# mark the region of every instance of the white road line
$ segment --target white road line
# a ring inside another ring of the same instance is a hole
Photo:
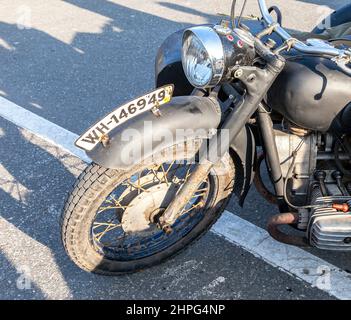
[[[220,219],[211,230],[214,233],[223,237],[232,243],[237,245],[273,266],[302,280],[322,290],[339,299],[351,299],[351,275],[337,267],[297,247],[285,245],[276,241],[270,237],[266,230],[260,228],[226,210]]]
[[[341,270],[337,267],[299,248],[282,244],[277,242],[271,238],[266,231],[231,213],[227,210],[211,230],[214,233],[223,237],[230,242],[237,245],[273,266],[310,284],[322,290],[339,299],[351,299],[351,275]],[[0,97],[0,115],[18,126],[28,130],[34,134],[80,158],[84,161],[90,162],[89,158],[73,144],[77,137],[77,135],[5,99]]]
[[[86,162],[90,162],[91,161],[83,151],[75,146],[74,142],[79,136],[45,119],[29,111],[2,97],[0,97],[0,116],[22,128],[26,129],[34,134],[76,156]]]

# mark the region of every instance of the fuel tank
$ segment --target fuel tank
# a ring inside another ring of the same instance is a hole
[[[286,66],[273,85],[268,93],[267,98],[268,105],[274,110],[282,114],[285,118],[299,126],[304,128],[326,132],[333,128],[339,131],[343,129],[341,124],[344,122],[343,115],[351,113],[347,110],[351,108],[351,78],[340,70],[335,63],[323,57],[315,56],[298,55],[298,56],[288,56]]]

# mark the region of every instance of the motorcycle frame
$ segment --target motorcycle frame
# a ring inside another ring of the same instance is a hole
[[[241,115],[234,111],[226,121],[227,125],[222,126],[229,130],[230,140],[229,152],[234,162],[237,177],[233,192],[239,197],[239,205],[243,205],[247,194],[252,184],[255,173],[256,160],[256,146],[260,144],[248,120],[257,111],[258,125],[269,171],[274,187],[279,207],[285,211],[286,205],[283,199],[283,180],[277,148],[274,137],[272,119],[261,102],[269,87],[268,85],[266,90],[254,93],[255,101]],[[145,121],[151,121],[154,127],[166,126],[175,132],[174,119],[183,119],[185,127],[196,129],[195,120],[190,109],[201,109],[206,123],[202,123],[204,128],[218,128],[220,120],[219,105],[209,103],[208,98],[191,96],[193,88],[187,80],[184,73],[181,62],[181,41],[184,30],[180,30],[169,36],[160,47],[156,58],[155,71],[156,87],[171,83],[175,85],[175,97],[167,107],[169,111],[166,115],[158,118],[148,113],[143,114],[131,123],[127,123],[128,126],[141,131],[142,126]],[[119,127],[111,133],[108,151],[104,146],[99,145],[87,154],[95,162],[104,167],[115,169],[128,169],[121,161],[118,156],[125,145],[121,142],[121,136],[125,127]],[[351,5],[347,5],[332,15],[332,24],[336,25],[346,19],[350,19],[349,14]],[[254,33],[261,31],[265,24],[258,20],[244,21]],[[281,38],[273,36],[278,45],[282,43]],[[259,86],[267,83],[267,78],[262,78]],[[160,151],[161,146],[157,147],[154,152]],[[194,99],[204,99],[200,102]],[[208,138],[206,137],[192,137],[196,138]],[[149,134],[144,131],[144,135]],[[146,159],[136,159],[141,161]]]

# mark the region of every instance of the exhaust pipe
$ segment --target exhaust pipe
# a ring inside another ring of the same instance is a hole
[[[302,247],[310,247],[309,243],[307,238],[303,237],[288,235],[279,230],[279,226],[286,225],[297,223],[299,218],[298,213],[294,213],[288,212],[290,213],[284,213],[275,215],[270,218],[267,226],[267,230],[271,237],[278,241],[286,244],[291,245]]]

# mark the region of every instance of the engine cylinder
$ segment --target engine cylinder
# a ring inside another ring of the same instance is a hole
[[[338,251],[351,251],[351,241],[347,241],[351,238],[351,212],[346,212],[338,211],[332,207],[333,203],[342,204],[351,200],[351,197],[330,196],[332,197],[320,197],[315,203],[322,206],[312,210],[308,230],[308,237],[311,244],[312,245],[320,249]]]

